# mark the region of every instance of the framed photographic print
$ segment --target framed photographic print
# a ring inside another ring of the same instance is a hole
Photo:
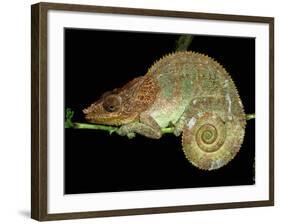
[[[48,3],[39,3],[32,6],[32,198],[31,217],[39,221],[50,220],[146,214],[264,206],[273,206],[274,200],[274,18],[156,10]]]

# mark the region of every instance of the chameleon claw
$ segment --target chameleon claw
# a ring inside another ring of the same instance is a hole
[[[113,133],[117,130],[109,130],[109,135],[113,135],[111,134]]]
[[[127,135],[128,139],[131,139],[135,137],[137,135],[134,133],[128,133]]]

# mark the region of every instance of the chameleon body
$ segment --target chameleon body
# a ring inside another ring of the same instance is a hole
[[[86,119],[91,123],[120,126],[117,133],[121,135],[125,135],[132,137],[137,133],[145,136],[149,138],[159,139],[162,135],[161,128],[172,127],[176,136],[182,135],[182,147],[186,157],[192,164],[201,169],[206,170],[212,170],[217,169],[225,165],[232,160],[240,149],[244,136],[246,120],[243,106],[234,83],[225,69],[217,62],[213,59],[203,54],[188,51],[186,52],[179,52],[167,55],[154,63],[144,76],[140,76],[132,80],[122,87],[106,93],[97,101],[92,104],[87,108],[83,110]]]

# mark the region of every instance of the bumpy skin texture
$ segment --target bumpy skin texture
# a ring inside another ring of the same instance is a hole
[[[165,56],[156,62],[148,71],[146,75],[137,77],[121,88],[117,89],[105,94],[96,102],[84,110],[85,117],[90,123],[113,125],[120,126],[117,134],[124,135],[133,136],[137,133],[150,138],[158,139],[162,137],[161,128],[174,127],[174,133],[177,137],[182,133],[182,147],[187,159],[194,165],[199,168],[205,170],[212,170],[217,169],[225,165],[234,158],[240,148],[243,141],[246,121],[242,103],[234,84],[231,78],[223,67],[211,58],[202,54],[191,52],[178,52]]]

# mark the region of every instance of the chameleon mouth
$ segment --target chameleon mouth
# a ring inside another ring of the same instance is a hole
[[[105,125],[116,126],[120,126],[121,124],[121,123],[117,121],[113,118],[106,117],[102,117],[96,116],[92,114],[89,114],[85,116],[85,118],[89,123]]]
[[[107,116],[103,113],[101,113],[93,106],[95,105],[91,105],[91,106],[83,110],[84,115],[85,113],[85,118],[87,121],[87,122],[95,124],[110,125],[118,125],[116,121],[115,117],[111,116]],[[103,116],[104,115],[106,116]]]
[[[101,118],[92,113],[87,114],[85,115],[85,119],[90,123],[99,124],[104,124],[108,123],[106,121],[106,119]]]
[[[90,122],[94,120],[94,116],[91,115],[91,114],[87,114],[86,113],[85,118],[87,121],[92,123],[93,122]]]
[[[85,115],[85,119],[90,123],[92,123],[101,124],[103,121],[103,119],[100,119],[99,115],[98,117],[98,112],[96,110],[96,106],[95,104],[91,104],[90,106],[82,110]]]

